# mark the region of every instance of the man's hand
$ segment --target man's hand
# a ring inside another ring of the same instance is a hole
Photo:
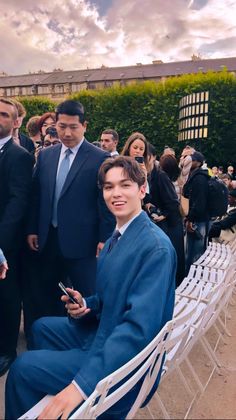
[[[187,232],[192,233],[194,233],[193,224],[192,222],[188,221],[186,223],[186,228]]]
[[[1,264],[0,265],[0,279],[5,279],[7,270],[8,270],[8,265],[6,261],[5,261]]]
[[[36,251],[38,251],[38,235],[37,235],[32,234],[27,236],[27,241],[29,246],[31,250]]]
[[[83,301],[82,296],[79,292],[74,290],[70,288],[66,288],[67,292],[72,295],[74,299],[78,300],[78,304],[77,304],[70,302],[69,296],[63,295],[61,298],[62,301],[66,303],[66,305],[65,306],[67,310],[69,315],[73,318],[80,318],[80,317],[85,315],[90,312],[90,309],[85,307]]]
[[[151,216],[151,219],[152,217],[153,221],[158,222],[160,222],[166,219],[167,218],[163,215],[158,216],[157,214],[153,213]]]
[[[62,419],[68,419],[70,414],[83,400],[83,399],[79,391],[74,384],[71,384],[65,388],[54,397],[41,413],[38,418],[39,420],[54,419],[58,419],[59,417]]]
[[[96,258],[97,257],[98,257],[100,252],[103,248],[104,247],[104,243],[103,242],[99,242],[97,246]]]

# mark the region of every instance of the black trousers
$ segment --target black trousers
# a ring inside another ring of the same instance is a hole
[[[51,226],[45,247],[41,253],[28,251],[28,255],[24,269],[26,275],[26,279],[24,289],[24,306],[25,330],[27,336],[33,321],[43,316],[65,316],[64,304],[62,304],[61,299],[62,293],[58,285],[61,280],[67,287],[72,287],[80,292],[85,297],[94,294],[95,290],[96,272],[96,256],[92,257],[77,259],[69,259],[64,257],[61,252],[58,241],[57,229]]]
[[[19,273],[19,253],[17,251],[13,252],[5,253],[6,258],[8,263],[9,269],[7,273],[6,279],[0,281],[0,355],[8,354],[9,355],[14,355],[16,351],[17,342],[19,330],[20,323],[21,309],[21,291]]]

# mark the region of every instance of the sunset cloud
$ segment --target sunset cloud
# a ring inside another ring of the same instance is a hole
[[[156,59],[167,61],[189,60],[193,54],[199,54],[204,58],[211,58],[231,56],[236,56],[235,40],[236,36],[235,16],[236,12],[236,1],[227,0],[155,0],[60,0],[53,2],[46,0],[40,0],[36,3],[32,0],[8,0],[7,2],[0,0],[1,11],[0,20],[0,54],[1,58],[0,71],[4,71],[10,74],[18,74],[41,70],[51,71],[55,68],[72,69],[95,68],[103,65],[112,66],[132,65],[138,62],[149,63]]]

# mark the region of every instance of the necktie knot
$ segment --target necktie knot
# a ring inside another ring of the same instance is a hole
[[[69,157],[72,152],[71,149],[67,148],[65,151],[65,156],[66,158]]]
[[[111,250],[117,242],[120,236],[121,236],[121,232],[120,234],[119,230],[115,230],[111,237],[111,239],[108,251],[109,253]]]

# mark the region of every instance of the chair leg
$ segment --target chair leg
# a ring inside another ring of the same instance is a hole
[[[208,356],[212,362],[215,367],[218,374],[220,374],[219,368],[223,367],[221,363],[212,349],[205,336],[201,336],[203,337],[200,337],[200,341]]]
[[[186,357],[186,362],[192,374],[194,379],[198,386],[200,390],[200,393],[203,393],[204,392],[204,388],[201,382],[192,365],[188,357]]]

